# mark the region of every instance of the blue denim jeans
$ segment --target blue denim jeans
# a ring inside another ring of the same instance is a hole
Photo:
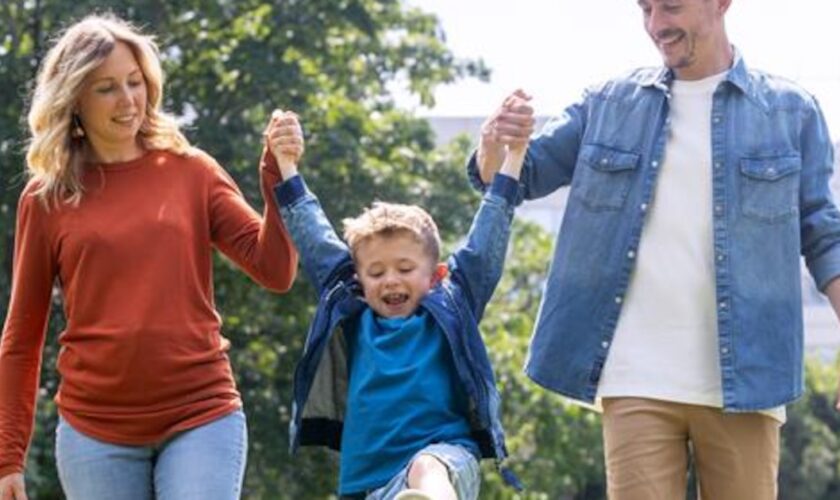
[[[412,463],[419,455],[430,455],[443,463],[448,468],[449,476],[459,500],[477,500],[480,486],[480,471],[478,461],[464,446],[444,443],[435,443],[424,448],[414,455],[408,465],[404,468],[385,485],[367,495],[366,500],[391,500],[401,491],[408,488],[408,473]]]
[[[107,443],[81,434],[60,417],[56,433],[56,458],[60,481],[68,500],[165,500],[172,499],[231,500],[240,498],[248,448],[246,419],[243,411],[239,410],[209,423],[180,433],[160,444],[145,446],[129,446]]]

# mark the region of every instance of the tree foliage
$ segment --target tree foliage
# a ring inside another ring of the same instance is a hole
[[[816,360],[811,360],[806,366],[806,393],[800,401],[788,408],[788,417],[783,429],[783,445],[780,462],[780,498],[787,500],[826,499],[840,498],[840,414],[834,409],[838,367],[824,364]]]

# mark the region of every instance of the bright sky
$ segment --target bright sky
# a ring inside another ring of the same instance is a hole
[[[661,59],[643,29],[640,10],[633,0],[432,0],[406,0],[408,4],[438,15],[447,37],[447,44],[458,57],[481,57],[493,72],[490,84],[468,79],[439,89],[436,94],[437,106],[431,110],[418,109],[419,114],[447,116],[484,116],[491,112],[510,91],[520,86],[532,94],[537,115],[554,115],[579,96],[586,86],[638,66],[659,65]],[[726,18],[730,40],[741,50],[748,65],[795,80],[819,99],[835,141],[840,140],[840,0],[734,0]]]

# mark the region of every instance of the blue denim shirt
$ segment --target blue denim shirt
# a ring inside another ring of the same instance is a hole
[[[793,401],[803,392],[803,331],[799,257],[801,253],[820,290],[840,273],[840,217],[829,189],[834,155],[824,119],[815,99],[791,82],[749,69],[737,51],[733,65],[713,95],[711,139],[713,211],[696,217],[712,217],[718,343],[724,410],[749,411],[775,407]],[[541,386],[581,401],[593,402],[632,274],[648,207],[652,201],[669,131],[669,88],[674,76],[670,70],[642,69],[592,88],[531,140],[521,180],[521,195],[528,199],[543,197],[563,186],[571,185],[567,207],[558,237],[526,366],[526,373]],[[480,186],[474,155],[467,167],[473,183]]]
[[[275,194],[281,215],[299,252],[304,271],[319,292],[319,302],[308,332],[303,355],[295,370],[292,413],[290,427],[292,452],[302,445],[323,445],[339,451],[347,399],[348,379],[347,346],[342,330],[347,321],[358,316],[366,308],[349,249],[338,237],[314,195],[308,191],[301,177],[297,176],[275,187]],[[496,388],[492,368],[478,328],[478,324],[501,276],[517,194],[517,183],[506,175],[496,175],[477,212],[466,241],[448,260],[449,277],[431,289],[420,303],[441,327],[452,354],[457,376],[468,396],[472,436],[484,457],[495,458],[506,482],[518,489],[522,488],[517,479],[501,462],[508,456],[500,416],[500,397]]]

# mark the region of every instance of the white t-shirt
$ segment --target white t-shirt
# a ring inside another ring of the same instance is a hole
[[[713,92],[726,76],[726,72],[695,81],[676,80],[672,83],[667,141],[655,192],[647,213],[648,219],[642,233],[634,270],[598,390],[598,397],[643,397],[674,402],[722,408],[722,394],[718,347],[712,221],[711,115]],[[766,413],[784,421],[784,406]]]

